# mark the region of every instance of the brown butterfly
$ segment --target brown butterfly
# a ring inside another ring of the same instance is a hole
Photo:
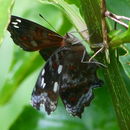
[[[57,106],[58,98],[60,96],[64,104],[67,111],[74,116],[81,117],[82,112],[84,111],[84,107],[89,105],[92,100],[94,96],[93,93],[93,89],[102,85],[102,81],[98,79],[96,75],[96,71],[99,65],[98,63],[92,60],[92,62],[84,62],[89,60],[90,56],[87,53],[85,48],[76,37],[71,34],[66,34],[65,36],[61,36],[58,34],[40,25],[28,20],[15,16],[11,16],[11,20],[8,29],[14,42],[26,51],[39,51],[43,58],[47,61],[45,65],[41,71],[38,78],[34,89],[32,95],[32,105],[39,110],[45,107],[46,112],[49,114],[55,110]]]

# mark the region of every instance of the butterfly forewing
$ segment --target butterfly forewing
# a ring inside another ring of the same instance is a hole
[[[22,48],[27,51],[32,51],[41,50],[45,48],[53,47],[57,46],[57,47],[61,46],[63,39],[63,37],[56,33],[38,24],[28,20],[15,16],[11,16],[11,20],[9,26],[8,25],[8,30],[11,34],[11,36],[14,42]]]

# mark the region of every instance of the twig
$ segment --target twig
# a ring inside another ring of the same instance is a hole
[[[104,47],[103,45],[102,48],[101,48],[97,51],[95,52],[93,56],[91,56],[91,58],[89,60],[90,63],[92,59],[105,48]]]
[[[102,26],[103,40],[103,45],[104,43],[105,47],[108,47],[107,41],[108,41],[107,33],[107,29],[105,17],[106,8],[106,4],[105,0],[102,0],[101,7],[102,21]]]
[[[101,18],[102,24],[102,31],[103,39],[103,43],[105,51],[106,59],[108,63],[110,63],[109,54],[109,52],[108,47],[109,49],[108,42],[107,29],[107,27],[105,17],[105,13],[107,9],[106,8],[106,4],[105,0],[102,0],[101,4],[101,8],[102,20]]]
[[[110,12],[108,10],[105,12],[105,16],[120,24],[124,26],[124,27],[128,29],[128,25],[125,23],[119,20],[121,20],[122,19],[130,21],[130,18],[124,16],[120,16]]]
[[[121,20],[121,19],[130,21],[130,18],[129,17],[117,15],[107,10],[105,13],[107,15],[109,15],[119,20]]]
[[[107,31],[107,27],[105,19],[106,5],[105,0],[102,0],[101,6],[101,10],[102,20],[101,18],[102,25],[102,29],[103,41],[103,45],[99,50],[95,52],[93,56],[89,59],[89,62],[98,54],[102,51],[105,50],[106,58],[109,64],[110,60],[109,62],[109,56],[108,58],[109,54],[108,48],[108,44],[107,40],[108,42]]]

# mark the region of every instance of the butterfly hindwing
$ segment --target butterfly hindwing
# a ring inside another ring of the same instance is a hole
[[[44,67],[40,73],[38,78],[34,89],[32,95],[32,103],[35,108],[40,109],[44,106],[47,113],[49,114],[56,109],[58,97],[59,97],[59,78],[60,74],[59,76],[58,71],[59,62],[55,53],[47,60],[47,61]]]
[[[58,96],[60,96],[64,104],[67,111],[74,116],[79,116],[80,118],[83,111],[84,111],[84,107],[89,105],[94,96],[93,95],[93,88],[98,87],[100,86],[102,82],[97,78],[96,73],[97,65],[93,63],[82,63],[81,61],[85,50],[87,58],[89,58],[89,57],[83,45],[79,43],[78,44],[65,46],[58,49],[48,60],[44,68],[41,72],[37,81],[35,89],[32,95],[33,106],[34,106],[38,109],[40,108],[40,104],[44,105],[47,112],[49,114],[50,112],[55,110],[57,104]],[[49,104],[56,104],[53,107]],[[44,87],[41,88],[42,84]],[[44,71],[44,75],[42,74]],[[40,97],[39,99],[39,95],[41,95]],[[46,85],[44,85],[45,82]],[[35,97],[37,96],[38,98]]]
[[[86,51],[84,46],[81,44],[76,44],[71,46],[70,46],[68,50],[64,51],[64,59],[61,64],[63,65],[63,67],[60,79],[60,96],[66,108],[66,109],[71,115],[81,117],[82,112],[84,111],[84,107],[89,105],[91,102],[94,96],[93,93],[93,88],[98,87],[100,86],[102,82],[97,78],[96,73],[97,67],[98,65],[94,63],[83,63],[81,62],[83,55],[84,52],[86,52],[86,55],[89,60],[89,57]]]

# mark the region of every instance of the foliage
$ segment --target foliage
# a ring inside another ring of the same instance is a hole
[[[107,90],[107,85],[94,91],[95,95],[95,99],[89,107],[85,109],[82,119],[72,117],[68,114],[64,108],[64,107],[60,100],[56,111],[51,116],[47,116],[45,113],[41,113],[37,111],[32,108],[29,102],[31,97],[31,93],[36,81],[37,77],[44,62],[38,53],[36,52],[31,53],[25,52],[21,49],[13,44],[12,40],[9,36],[9,33],[7,33],[6,37],[0,49],[0,60],[2,61],[0,64],[0,100],[0,129],[3,130],[11,129],[13,130],[17,129],[18,130],[22,129],[27,130],[39,130],[44,129],[51,130],[58,129],[73,130],[71,129],[80,130],[85,130],[83,129],[91,130],[95,129],[106,130],[119,130],[117,123],[110,96],[111,92]],[[13,7],[13,14],[22,17],[32,20],[49,28],[52,30],[50,26],[42,19],[37,15],[41,14],[49,21],[59,33],[63,35],[70,30],[75,30],[72,27],[72,23],[76,28],[78,30],[83,30],[85,27],[84,22],[80,15],[81,10],[77,9],[79,8],[81,3],[70,0],[66,0],[60,3],[60,8],[57,8],[57,5],[51,2],[60,2],[57,0],[50,0],[49,2],[30,0],[26,0],[20,1],[16,0],[16,1]],[[116,13],[123,15],[129,16],[130,15],[128,10],[129,8],[126,1],[123,2],[122,6],[118,3],[122,0],[117,0],[113,1],[111,0],[107,3],[108,9],[112,10]],[[129,84],[130,71],[129,67],[130,51],[130,45],[124,45],[124,47],[127,51],[127,56],[124,55],[120,56],[120,60],[127,75],[126,80],[127,84]],[[67,9],[76,11],[76,15],[74,16],[75,20],[71,17],[72,18],[68,18],[74,13],[69,14],[69,10],[67,13]],[[2,22],[5,23],[4,29],[8,22],[7,18],[2,20]],[[6,12],[6,16],[3,12],[2,17],[7,16],[11,13]],[[99,70],[99,75],[103,78],[100,72],[102,70]],[[7,3],[10,8],[12,3]],[[79,23],[75,21],[80,21]],[[66,8],[66,11],[63,10]],[[112,26],[112,23],[109,24]],[[1,18],[1,12],[0,15]]]
[[[11,6],[12,8],[13,0],[0,0],[0,5],[2,5],[0,8],[0,19],[2,19],[0,25],[0,44],[2,42],[4,34],[6,30],[7,24],[8,26],[10,11]]]

